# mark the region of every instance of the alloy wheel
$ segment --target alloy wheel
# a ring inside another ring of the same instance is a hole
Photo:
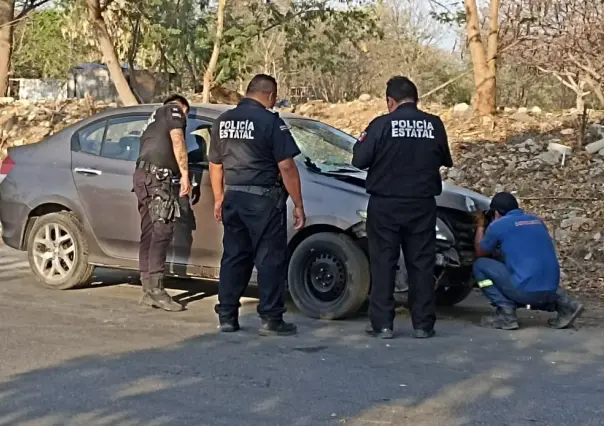
[[[55,282],[60,281],[70,274],[75,264],[76,252],[76,246],[72,235],[61,225],[54,223],[49,223],[40,228],[37,232],[34,238],[34,245],[33,250],[34,264],[39,273],[49,282]]]

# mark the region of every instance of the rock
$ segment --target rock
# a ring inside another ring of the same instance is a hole
[[[599,155],[604,157],[604,149],[603,149],[598,152]]]
[[[36,126],[29,129],[28,132],[31,138],[37,141],[39,141],[50,134],[52,130],[50,128],[46,127],[38,126]]]
[[[515,111],[515,109],[510,107],[505,107],[504,110],[505,113],[510,113]]]
[[[18,140],[14,140],[12,144],[14,146],[20,146],[25,144],[25,139],[16,139]]]
[[[585,150],[591,154],[593,154],[603,149],[604,149],[604,138],[601,139],[595,142],[589,144],[585,146]]]
[[[216,86],[210,89],[210,93],[212,97],[217,103],[231,105],[235,105],[244,97],[236,91],[220,86]]]
[[[562,154],[556,151],[547,151],[542,153],[536,158],[543,162],[551,165],[555,165],[560,162],[562,155]]]
[[[604,137],[604,125],[595,123],[589,127],[589,133],[595,136],[599,136]]]
[[[17,118],[15,114],[11,113],[7,114],[0,115],[0,132],[3,131],[7,132],[10,131],[17,122]]]
[[[528,112],[528,108],[524,107],[519,107],[521,108],[518,108],[517,112],[521,114],[526,114]]]
[[[530,109],[531,113],[536,114],[541,114],[542,112],[541,108],[537,107],[539,106],[534,106],[534,107]]]
[[[463,176],[463,172],[460,170],[454,167],[449,169],[447,174],[448,178],[449,178],[455,181],[456,180],[461,179]]]
[[[517,145],[517,148],[518,146],[520,152],[529,153],[527,152],[534,153],[535,153],[539,151],[541,147],[540,146],[537,142],[530,138],[528,139],[522,143]]]
[[[298,112],[301,114],[309,113],[312,109],[313,105],[309,104],[304,104],[299,107]]]
[[[600,240],[602,236],[600,232],[596,233],[593,237],[593,240],[596,241],[600,241]]]
[[[471,110],[471,106],[466,103],[459,103],[461,104],[456,104],[453,108],[453,110],[454,114],[459,115],[468,114]]]
[[[15,102],[15,99],[12,97],[0,97],[0,104],[4,105],[11,104]]]
[[[562,221],[560,225],[562,229],[566,229],[570,228],[572,232],[580,230],[584,225],[590,225],[594,222],[592,220],[584,217],[570,217]]]
[[[532,118],[526,113],[519,110],[518,111],[511,115],[509,118],[513,120],[524,122],[531,122]]]
[[[359,96],[358,100],[362,102],[367,102],[371,100],[372,99],[371,95],[367,94],[363,94]]]
[[[568,230],[559,228],[554,233],[554,237],[557,242],[565,242],[569,240],[572,233]]]
[[[568,128],[560,131],[561,134],[564,135],[571,135],[575,133],[575,130],[573,129]]]

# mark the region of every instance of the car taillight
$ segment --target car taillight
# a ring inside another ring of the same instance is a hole
[[[15,166],[15,164],[11,157],[6,157],[0,164],[0,182],[12,171]]]

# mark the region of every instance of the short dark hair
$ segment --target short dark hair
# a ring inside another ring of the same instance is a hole
[[[187,107],[185,108],[190,108],[189,102],[188,101],[184,96],[177,94],[172,94],[163,101],[164,105],[171,103],[178,102],[185,106]]]
[[[508,192],[498,192],[492,199],[490,205],[490,209],[498,212],[503,216],[511,211],[519,208],[518,202],[515,196]]]
[[[277,92],[277,82],[275,78],[269,75],[265,74],[256,74],[251,80],[247,87],[246,94],[261,93],[269,94]]]
[[[392,98],[395,102],[400,102],[407,99],[412,100],[417,103],[419,99],[418,90],[416,86],[409,78],[402,76],[395,76],[389,79],[386,86],[386,96]]]

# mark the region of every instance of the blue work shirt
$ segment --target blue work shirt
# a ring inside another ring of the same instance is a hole
[[[491,253],[499,246],[506,266],[511,273],[514,284],[519,290],[530,292],[556,291],[558,287],[560,278],[560,268],[554,244],[543,221],[537,217],[526,213],[520,209],[516,209],[509,212],[504,216],[492,222],[488,227],[480,244],[482,250]]]

